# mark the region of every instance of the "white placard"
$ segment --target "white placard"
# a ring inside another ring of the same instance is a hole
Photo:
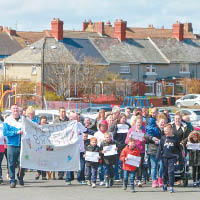
[[[200,143],[187,143],[188,147],[187,145],[187,149],[196,150],[200,150]]]
[[[131,138],[134,138],[132,139],[143,141],[144,133],[140,132],[131,132]]]
[[[128,154],[126,162],[125,161],[126,164],[134,166],[139,167],[140,163],[141,157],[136,156]]]
[[[126,133],[124,134],[128,133],[129,129],[129,126],[126,124],[118,124],[117,127],[117,133]]]
[[[85,158],[86,161],[95,162],[99,162],[99,152],[94,152],[86,151]]]
[[[104,152],[104,156],[108,156],[115,155],[117,154],[116,145],[110,145],[108,146],[104,146],[103,148]]]

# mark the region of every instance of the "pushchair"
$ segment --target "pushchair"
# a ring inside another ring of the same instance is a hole
[[[182,153],[183,157],[182,162],[177,161],[177,163],[175,165],[175,171],[174,173],[175,181],[180,180],[184,181],[183,182],[183,186],[186,187],[188,185],[188,181],[190,176],[189,169],[189,162],[186,156],[186,155],[185,151],[186,152],[184,147],[182,145]]]

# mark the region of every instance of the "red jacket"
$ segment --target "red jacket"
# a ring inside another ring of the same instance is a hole
[[[120,157],[120,159],[123,163],[123,167],[122,165],[123,170],[130,171],[135,171],[136,169],[136,167],[131,165],[125,164],[125,158],[127,158],[128,154],[136,156],[140,156],[140,153],[138,149],[136,148],[135,147],[132,151],[128,146],[128,144],[122,151]]]

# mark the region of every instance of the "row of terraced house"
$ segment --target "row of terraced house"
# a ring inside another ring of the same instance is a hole
[[[108,23],[87,21],[83,22],[83,31],[63,30],[63,21],[54,18],[51,22],[51,30],[45,30],[41,32],[30,32],[16,31],[6,27],[0,26],[0,58],[1,78],[5,80],[11,80],[15,84],[19,81],[30,81],[36,83],[36,89],[37,93],[41,93],[41,84],[43,80],[47,87],[50,78],[57,78],[52,73],[52,66],[61,61],[61,59],[66,61],[68,66],[75,69],[80,63],[83,67],[87,58],[90,58],[91,65],[102,66],[102,74],[106,71],[119,74],[119,80],[101,81],[97,81],[93,86],[92,94],[97,95],[103,94],[106,95],[127,96],[141,95],[154,96],[171,96],[185,94],[184,78],[195,78],[200,79],[200,36],[193,33],[192,24],[176,22],[171,29],[161,28],[154,28],[153,24],[145,28],[140,28],[128,27],[126,21],[120,20],[116,20],[113,26],[109,21]],[[76,96],[81,95],[74,88],[68,96]],[[74,85],[73,77],[68,75],[65,79],[70,79]]]

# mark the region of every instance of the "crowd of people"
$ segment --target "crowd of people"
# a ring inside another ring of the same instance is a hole
[[[176,113],[174,117],[174,121],[171,122],[167,108],[163,113],[159,113],[156,107],[150,109],[146,108],[135,108],[132,112],[131,108],[126,108],[124,113],[120,113],[120,107],[114,106],[111,112],[100,111],[94,124],[89,117],[85,117],[81,122],[81,115],[71,110],[66,116],[66,111],[64,107],[59,107],[59,117],[52,123],[60,123],[73,120],[77,120],[80,125],[84,127],[79,138],[80,146],[80,169],[77,173],[77,181],[81,184],[86,184],[93,188],[97,187],[97,176],[99,187],[105,185],[106,188],[112,187],[114,183],[122,181],[122,186],[125,191],[128,185],[128,180],[130,180],[130,191],[135,193],[135,186],[141,187],[151,180],[153,188],[162,187],[164,192],[169,188],[170,193],[174,193],[174,182],[177,181],[177,184],[181,184],[181,179],[175,180],[174,174],[177,166],[183,166],[187,156],[189,159],[189,164],[192,170],[193,187],[200,186],[200,150],[196,149],[189,149],[187,144],[200,143],[200,133],[194,130],[192,125],[185,114]],[[35,117],[34,108],[30,106],[26,109],[21,109],[16,105],[12,105],[11,110],[12,113],[4,119],[0,116],[0,183],[3,183],[2,170],[2,162],[4,155],[7,160],[7,177],[10,181],[10,187],[15,189],[17,181],[15,177],[15,172],[16,166],[20,166],[20,157],[21,135],[23,134],[21,117],[24,115],[35,123],[42,125],[48,123],[46,116],[41,116],[39,120]],[[66,185],[71,185],[74,179],[74,172],[70,171],[64,172],[59,171],[58,176],[59,181],[65,179]],[[42,180],[56,179],[56,172],[48,172],[37,170],[35,178],[37,181],[42,175]],[[25,169],[19,167],[17,177],[19,185],[24,186]],[[97,160],[93,159],[92,161],[87,159],[87,154],[91,153],[98,154]],[[139,158],[139,162],[137,166],[131,162],[131,158]],[[114,153],[109,154],[109,147]]]

